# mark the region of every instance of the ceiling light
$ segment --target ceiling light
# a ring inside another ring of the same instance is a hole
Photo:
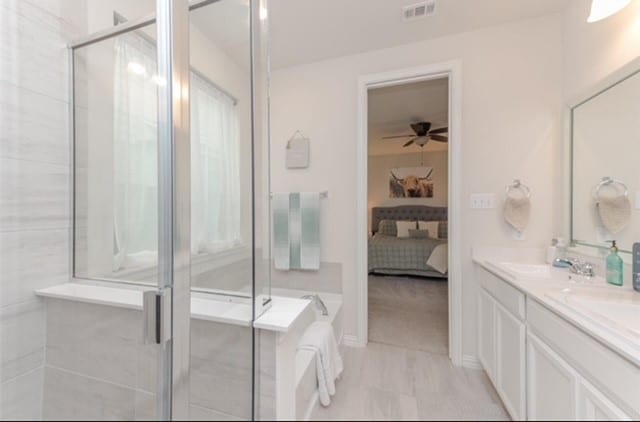
[[[592,23],[606,18],[616,13],[621,10],[629,4],[631,0],[592,0],[591,10],[587,22]]]
[[[135,62],[131,61],[133,62],[129,62],[127,68],[129,72],[138,75],[146,75],[146,69],[142,64]]]

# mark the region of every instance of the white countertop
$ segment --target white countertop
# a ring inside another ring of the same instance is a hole
[[[567,298],[578,297],[587,301],[605,301],[608,307],[633,307],[638,306],[638,318],[640,318],[640,293],[636,292],[628,286],[618,287],[609,285],[600,277],[589,279],[573,276],[569,279],[570,274],[568,269],[561,269],[550,267],[548,274],[539,274],[528,276],[521,275],[509,270],[504,262],[518,262],[524,264],[536,264],[540,262],[521,260],[512,261],[499,255],[483,254],[474,254],[473,260],[476,264],[493,273],[584,332],[607,346],[640,367],[640,338],[637,332],[627,329],[621,324],[617,324],[614,318],[602,318],[588,309],[567,305]],[[598,310],[603,313],[607,310]]]
[[[67,283],[36,291],[37,295],[41,297],[76,301],[93,304],[118,307],[137,310],[142,310],[143,290],[101,286],[78,283]],[[209,297],[203,294],[193,294],[191,300],[191,316],[195,319],[251,327],[252,315],[252,304],[248,299],[227,298],[217,295]],[[272,296],[271,305],[253,324],[255,328],[286,333],[310,304],[309,300],[285,297]]]

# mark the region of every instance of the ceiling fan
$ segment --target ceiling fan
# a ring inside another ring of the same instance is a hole
[[[414,132],[414,134],[384,137],[381,139],[410,138],[402,147],[407,147],[414,143],[414,142],[422,148],[430,139],[439,142],[448,142],[448,136],[440,134],[448,133],[448,127],[444,127],[432,130],[431,129],[431,122],[416,122],[409,125]]]

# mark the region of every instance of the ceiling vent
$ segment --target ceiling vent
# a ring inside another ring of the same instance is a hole
[[[409,21],[426,17],[434,14],[436,5],[435,0],[418,3],[412,5],[406,6],[402,8],[403,18],[405,21]]]

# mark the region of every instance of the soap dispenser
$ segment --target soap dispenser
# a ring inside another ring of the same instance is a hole
[[[609,253],[606,258],[606,279],[608,283],[614,285],[619,286],[623,286],[623,262],[622,258],[618,255],[618,250],[615,239],[609,242],[613,244],[612,245]]]

